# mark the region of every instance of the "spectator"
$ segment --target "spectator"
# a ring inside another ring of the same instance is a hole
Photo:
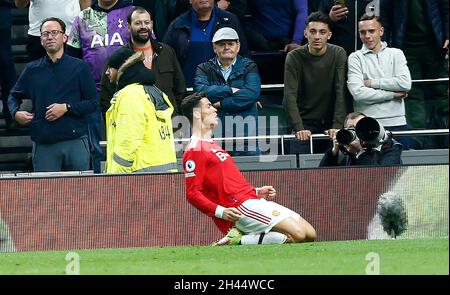
[[[8,102],[11,113],[17,122],[23,125],[30,125],[30,132],[33,143],[33,161],[34,171],[80,171],[89,169],[89,153],[87,133],[86,115],[93,112],[98,106],[98,99],[93,78],[85,62],[65,54],[64,49],[64,44],[67,40],[65,33],[65,23],[57,18],[49,18],[44,20],[41,26],[41,42],[48,55],[28,64],[18,79],[10,94]],[[31,99],[33,114],[19,109],[22,99]]]
[[[333,0],[322,0],[319,5],[320,10],[329,15],[332,22],[333,33],[329,42],[344,48],[348,56],[362,46],[361,40],[358,36],[357,27],[357,21],[366,11],[366,7],[372,5],[366,0],[355,0],[339,1],[346,3],[346,5],[342,4],[335,4],[340,2]],[[347,111],[353,111],[353,98],[349,92],[347,87],[345,87],[345,99]],[[355,7],[357,10],[357,16],[355,19]]]
[[[393,165],[402,164],[401,156],[402,150],[402,145],[395,140],[391,136],[387,135],[382,144],[374,147],[368,146],[356,136],[353,141],[347,144],[339,143],[335,135],[333,138],[333,148],[325,153],[318,167],[331,166],[366,166]],[[350,130],[354,131],[357,124],[362,118],[366,117],[362,112],[354,112],[347,115],[344,122],[344,129]]]
[[[348,56],[349,55],[361,47],[362,43],[358,36],[357,27],[357,21],[362,15],[366,13],[366,8],[368,4],[368,0],[346,0],[346,7],[342,4],[336,4],[337,1],[333,0],[322,0],[319,6],[320,10],[329,15],[332,22],[333,34],[329,42],[344,48]],[[355,4],[356,2],[357,16],[355,19]]]
[[[305,21],[308,15],[308,7],[307,0],[249,0],[248,4],[252,17],[250,22],[245,28],[250,50],[284,50],[286,53],[300,46],[303,39],[303,33],[305,26]]]
[[[156,80],[152,70],[148,69],[144,64],[145,56],[143,52],[137,52],[127,60],[119,69],[117,75],[117,92],[111,102],[111,106],[106,115],[107,119],[107,150],[106,173],[143,172],[176,172],[176,158],[171,119],[173,107],[166,95],[153,85]]]
[[[152,22],[151,15],[144,9],[140,7],[136,7],[127,17],[127,25],[131,35],[130,41],[124,46],[138,52],[143,52],[146,56],[144,63],[148,68],[152,70],[156,78],[155,85],[168,96],[174,108],[173,116],[177,115],[179,104],[185,93],[186,89],[183,74],[174,51],[171,47],[152,38]],[[115,85],[109,82],[105,74],[103,74],[101,82],[102,83],[100,97],[102,112],[105,114],[110,105],[110,101],[115,91]]]
[[[255,188],[246,181],[235,164],[231,156],[212,140],[213,129],[218,125],[217,111],[203,93],[195,93],[182,100],[182,112],[188,117],[192,127],[192,135],[191,140],[184,152],[183,161],[186,183],[186,199],[194,206],[203,213],[211,217],[221,232],[228,233],[225,237],[218,241],[214,245],[261,244],[277,244],[312,241],[316,238],[316,233],[313,227],[297,213],[272,201],[276,194],[275,189],[271,186],[266,186]]]
[[[188,11],[191,7],[190,0],[176,0],[175,11],[175,18]]]
[[[175,12],[176,0],[155,0],[151,1],[147,0],[134,0],[133,3],[136,7],[142,7],[147,10],[149,14],[153,16],[153,28],[156,39],[162,40],[167,29],[170,23],[175,17]]]
[[[83,58],[88,64],[96,83],[97,91],[100,92],[101,88],[100,80],[103,73],[107,57],[114,51],[124,45],[129,38],[130,34],[125,23],[128,15],[134,8],[131,1],[127,0],[98,0],[98,2],[94,2],[92,6],[85,9],[75,19],[68,40],[68,53],[73,56]],[[91,157],[94,173],[101,173],[101,161],[103,158],[103,153],[99,142],[102,137],[102,117],[100,108],[88,118],[89,128],[89,136],[91,148]]]
[[[241,16],[242,17],[246,14],[247,10],[247,0],[214,0],[214,1],[218,8],[225,10],[234,14],[241,20]],[[177,2],[176,0],[175,11],[175,15],[178,16],[183,13],[189,10],[190,8],[190,0],[178,0]]]
[[[128,58],[129,58],[135,53],[131,49],[126,47],[122,47],[111,54],[109,58],[108,57],[107,68],[105,74],[110,83],[114,85],[114,89],[116,89],[118,80],[117,82],[118,71]]]
[[[215,0],[216,4],[219,8],[227,11],[236,15],[240,21],[242,26],[243,25],[244,17],[247,13],[248,11],[247,4],[248,0]]]
[[[7,102],[10,91],[14,84],[16,79],[16,75],[12,57],[11,46],[12,46],[11,39],[11,25],[12,27],[11,10],[12,4],[8,1],[4,0],[0,0],[0,83],[2,103],[2,110],[7,130],[15,127],[14,122],[10,113]]]
[[[214,53],[211,45],[211,41],[214,33],[221,27],[233,27],[238,33],[241,46],[241,54],[247,55],[247,47],[245,37],[242,32],[238,18],[233,14],[214,6],[214,0],[191,0],[191,9],[182,14],[178,17],[170,24],[163,41],[172,47],[175,51],[183,72],[187,87],[192,87],[194,82],[194,78],[197,65],[214,57]]]
[[[260,94],[261,82],[258,72],[257,66],[252,60],[238,55],[240,47],[239,38],[237,32],[231,28],[225,27],[218,30],[214,35],[212,40],[213,44],[213,50],[217,56],[203,63],[198,66],[194,84],[194,91],[199,92],[204,92],[209,98],[215,108],[219,110],[219,114],[222,124],[222,135],[229,137],[257,136],[258,114],[256,103]],[[232,156],[258,155],[259,151],[255,144],[237,142],[235,150],[229,151]]]
[[[68,40],[68,50],[73,56],[80,57],[86,60],[96,81],[97,89],[100,90],[100,81],[107,58],[111,53],[125,44],[130,37],[130,33],[125,23],[128,15],[134,8],[131,0],[99,0],[98,2],[94,2],[92,6],[85,9],[75,18]]]
[[[313,12],[315,12],[319,10],[319,5],[321,4],[322,0],[308,0],[308,12],[309,14]]]
[[[91,0],[62,0],[58,1],[40,0],[15,0],[15,3],[18,8],[22,8],[30,5],[28,14],[29,20],[28,38],[26,48],[30,60],[35,60],[40,58],[46,56],[45,50],[41,45],[40,33],[39,29],[43,19],[51,17],[56,17],[62,19],[66,26],[67,32],[70,33],[72,24],[75,18],[79,13],[81,9],[88,8],[91,4]]]
[[[348,88],[354,99],[354,110],[365,114],[376,119],[387,129],[391,131],[403,131],[409,129],[406,121],[404,101],[407,97],[411,86],[411,79],[404,53],[399,49],[387,47],[387,43],[380,41],[384,31],[378,17],[365,15],[358,22],[359,35],[363,44],[362,48],[349,56],[348,65]],[[405,150],[410,147],[410,137],[402,137],[397,140],[403,144]]]
[[[321,12],[314,12],[307,18],[305,33],[308,43],[287,54],[285,65],[284,90],[283,105],[295,133],[295,138],[301,141],[307,141],[313,133],[325,133],[332,136],[337,128],[341,127],[346,113],[344,100],[345,68],[347,57],[342,47],[326,43],[331,38],[330,23],[329,17]],[[290,153],[309,153],[309,143],[294,141],[290,141]],[[324,152],[328,149],[329,143],[324,141],[315,141],[314,146],[314,152]]]
[[[443,78],[448,76],[449,28],[449,0],[430,0],[426,1],[416,0],[407,1],[403,0],[390,1],[382,0],[381,20],[385,29],[384,39],[392,46],[403,50],[413,80]],[[449,114],[448,83],[429,85],[413,84],[407,100],[405,101],[406,117],[409,126],[415,129],[432,129],[449,128],[448,121]],[[433,136],[431,137],[418,137],[419,144],[418,148],[448,148],[448,136],[442,137]]]

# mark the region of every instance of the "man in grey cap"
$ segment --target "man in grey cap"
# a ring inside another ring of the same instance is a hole
[[[238,55],[240,48],[240,44],[238,34],[233,28],[225,27],[218,30],[214,35],[212,40],[213,46],[213,50],[216,56],[208,61],[200,64],[197,68],[194,83],[194,92],[204,92],[215,108],[219,110],[218,114],[222,124],[222,136],[227,137],[257,136],[258,113],[256,103],[260,94],[261,82],[256,63],[249,59]],[[259,150],[255,142],[236,141],[236,146],[231,145],[231,142],[227,142],[225,148],[232,156],[253,155],[259,155]]]

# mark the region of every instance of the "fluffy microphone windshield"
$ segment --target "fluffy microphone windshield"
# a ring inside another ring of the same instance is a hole
[[[394,192],[386,192],[380,196],[378,201],[377,210],[380,216],[381,222],[384,230],[393,238],[395,238],[406,230],[408,222],[406,213],[403,202]]]

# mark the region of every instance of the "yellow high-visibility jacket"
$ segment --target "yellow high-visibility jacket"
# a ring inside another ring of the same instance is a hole
[[[174,109],[167,95],[154,86],[145,86],[135,83],[125,87],[115,94],[111,101],[111,105],[106,114],[107,140],[107,146],[106,173],[153,172],[177,172],[177,165],[171,117]]]

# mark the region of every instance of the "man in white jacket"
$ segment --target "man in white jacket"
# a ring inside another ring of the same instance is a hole
[[[385,129],[392,131],[401,131],[409,129],[406,120],[404,99],[408,98],[408,92],[411,88],[411,78],[406,59],[403,53],[400,49],[392,48],[388,48],[386,43],[381,41],[384,30],[378,18],[374,16],[363,15],[358,24],[359,35],[363,45],[361,49],[351,54],[348,59],[348,79],[347,83],[349,90],[353,97],[354,101],[353,103],[355,111],[362,112],[371,117],[375,118],[383,125]],[[405,150],[411,146],[411,138],[401,137],[397,140],[402,143]]]

